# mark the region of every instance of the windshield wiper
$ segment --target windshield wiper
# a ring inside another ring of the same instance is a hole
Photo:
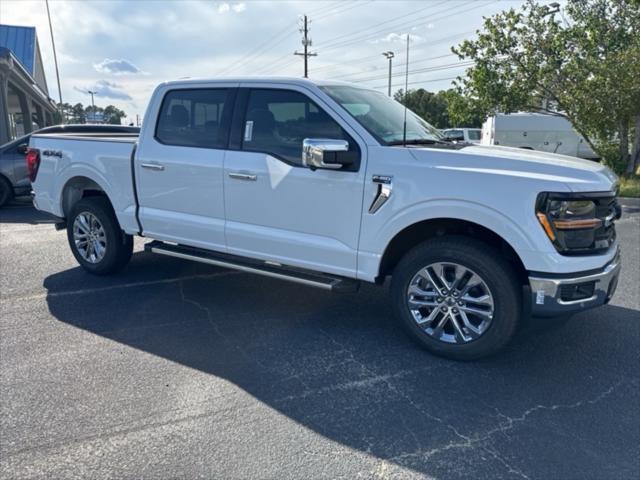
[[[405,141],[401,140],[397,140],[389,142],[387,142],[387,146],[410,145],[428,145],[439,144],[450,145],[451,143],[450,141],[431,139],[410,139]]]

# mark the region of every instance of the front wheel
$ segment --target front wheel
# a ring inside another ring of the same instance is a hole
[[[433,353],[457,360],[472,360],[493,354],[504,346],[513,337],[521,315],[521,287],[513,267],[488,245],[470,238],[455,236],[444,236],[426,241],[407,253],[395,268],[392,278],[392,296],[396,312],[413,338]]]
[[[98,275],[105,275],[113,273],[123,268],[129,262],[133,248],[133,237],[122,232],[109,201],[105,197],[96,197],[83,198],[74,205],[67,220],[67,237],[73,254],[81,266],[90,273]]]

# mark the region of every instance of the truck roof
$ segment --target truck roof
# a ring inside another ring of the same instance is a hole
[[[241,83],[245,82],[258,83],[284,83],[301,86],[315,86],[338,85],[351,86],[357,88],[369,89],[359,84],[334,80],[318,79],[314,79],[286,76],[221,76],[219,77],[213,77],[191,78],[189,77],[163,82],[162,85],[183,85],[209,83]]]

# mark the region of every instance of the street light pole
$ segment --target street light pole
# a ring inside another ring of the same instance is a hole
[[[394,52],[390,51],[389,51],[381,53],[389,60],[389,71],[388,76],[389,74],[388,83],[388,96],[391,96],[391,91],[392,71],[392,60],[394,57]]]
[[[94,100],[94,95],[98,93],[95,91],[88,90],[87,93],[91,94],[92,111],[94,122],[96,117],[96,116]]]
[[[49,7],[48,0],[45,0],[48,19],[49,25],[52,44],[54,60],[57,82],[59,97],[59,107],[58,109],[60,113],[62,123],[65,123],[66,121],[62,107],[63,100],[62,99],[60,79],[58,66],[56,49],[55,44],[50,13]]]

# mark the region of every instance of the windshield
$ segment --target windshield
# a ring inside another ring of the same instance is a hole
[[[404,124],[404,106],[381,92],[349,86],[321,86],[320,88],[336,101],[368,131],[380,142],[387,145],[401,144],[403,140]],[[422,141],[426,143],[440,142],[444,140],[443,136],[435,128],[412,112],[411,110],[407,110],[407,116],[406,137],[407,143],[418,143]]]

